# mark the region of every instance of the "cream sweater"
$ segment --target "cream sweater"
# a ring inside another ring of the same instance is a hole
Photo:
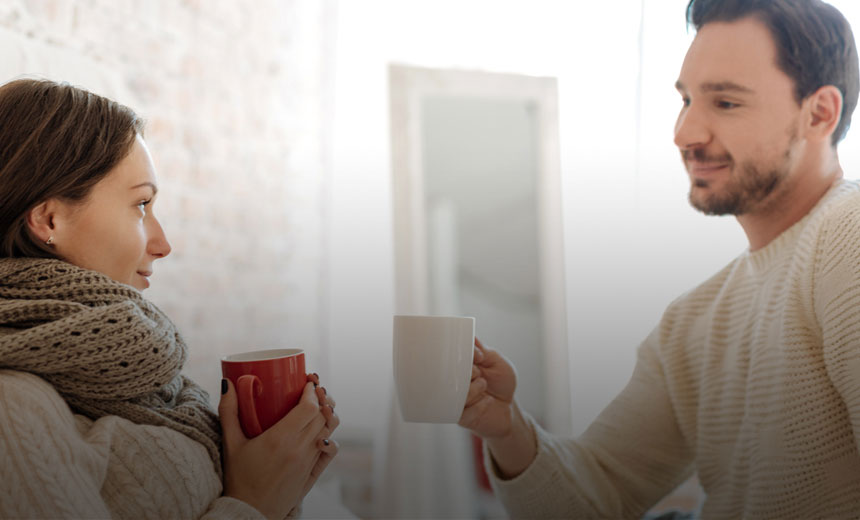
[[[221,496],[222,488],[211,459],[203,445],[169,428],[136,424],[116,416],[107,416],[94,421],[73,413],[52,386],[36,376],[21,372],[0,370],[0,518],[64,518],[205,519],[264,518],[257,510],[241,501]]]
[[[638,361],[629,384],[578,440],[555,438],[538,428],[538,456],[526,471],[512,480],[502,481],[491,470],[494,489],[514,518],[637,518],[696,470],[707,496],[700,512],[703,518],[843,518],[860,516],[860,216],[860,186],[844,180],[828,192],[812,212],[764,248],[742,254],[712,278],[671,304],[657,327],[638,349]]]

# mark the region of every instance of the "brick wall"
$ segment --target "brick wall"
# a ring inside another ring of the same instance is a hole
[[[158,169],[161,191],[155,209],[174,248],[169,258],[156,262],[152,288],[145,293],[172,317],[192,347],[187,373],[210,391],[215,402],[220,378],[219,357],[226,353],[275,346],[297,346],[309,349],[309,363],[323,373],[326,360],[324,324],[326,274],[323,269],[327,159],[326,155],[332,3],[328,0],[205,0],[1,0],[0,5],[0,82],[28,73],[81,85],[131,106],[148,120],[146,138]]]

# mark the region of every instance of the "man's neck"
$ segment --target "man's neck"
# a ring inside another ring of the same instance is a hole
[[[764,247],[808,214],[834,184],[842,178],[843,173],[835,153],[821,160],[810,169],[806,169],[792,179],[788,180],[791,184],[785,192],[773,193],[778,199],[766,202],[764,210],[736,216],[746,234],[752,252]]]

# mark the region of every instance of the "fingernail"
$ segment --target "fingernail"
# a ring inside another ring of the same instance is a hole
[[[314,382],[313,381],[314,388],[317,388],[319,386],[318,383]]]
[[[228,389],[228,384],[227,379],[222,378],[221,383],[221,393],[222,395],[226,393]]]
[[[324,439],[323,442],[323,443],[325,446],[329,446],[330,445],[330,441],[328,439]]]

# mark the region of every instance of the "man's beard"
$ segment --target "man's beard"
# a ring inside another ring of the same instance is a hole
[[[790,168],[790,154],[794,140],[793,137],[779,164],[765,167],[751,162],[736,164],[729,154],[718,157],[708,157],[702,149],[687,150],[681,153],[684,160],[694,159],[698,162],[717,164],[728,163],[732,176],[724,182],[721,191],[713,191],[703,198],[694,197],[695,187],[707,188],[711,185],[710,181],[703,179],[694,179],[689,195],[689,202],[696,209],[707,215],[742,215],[756,209],[761,209],[761,204],[779,187],[788,176]]]

